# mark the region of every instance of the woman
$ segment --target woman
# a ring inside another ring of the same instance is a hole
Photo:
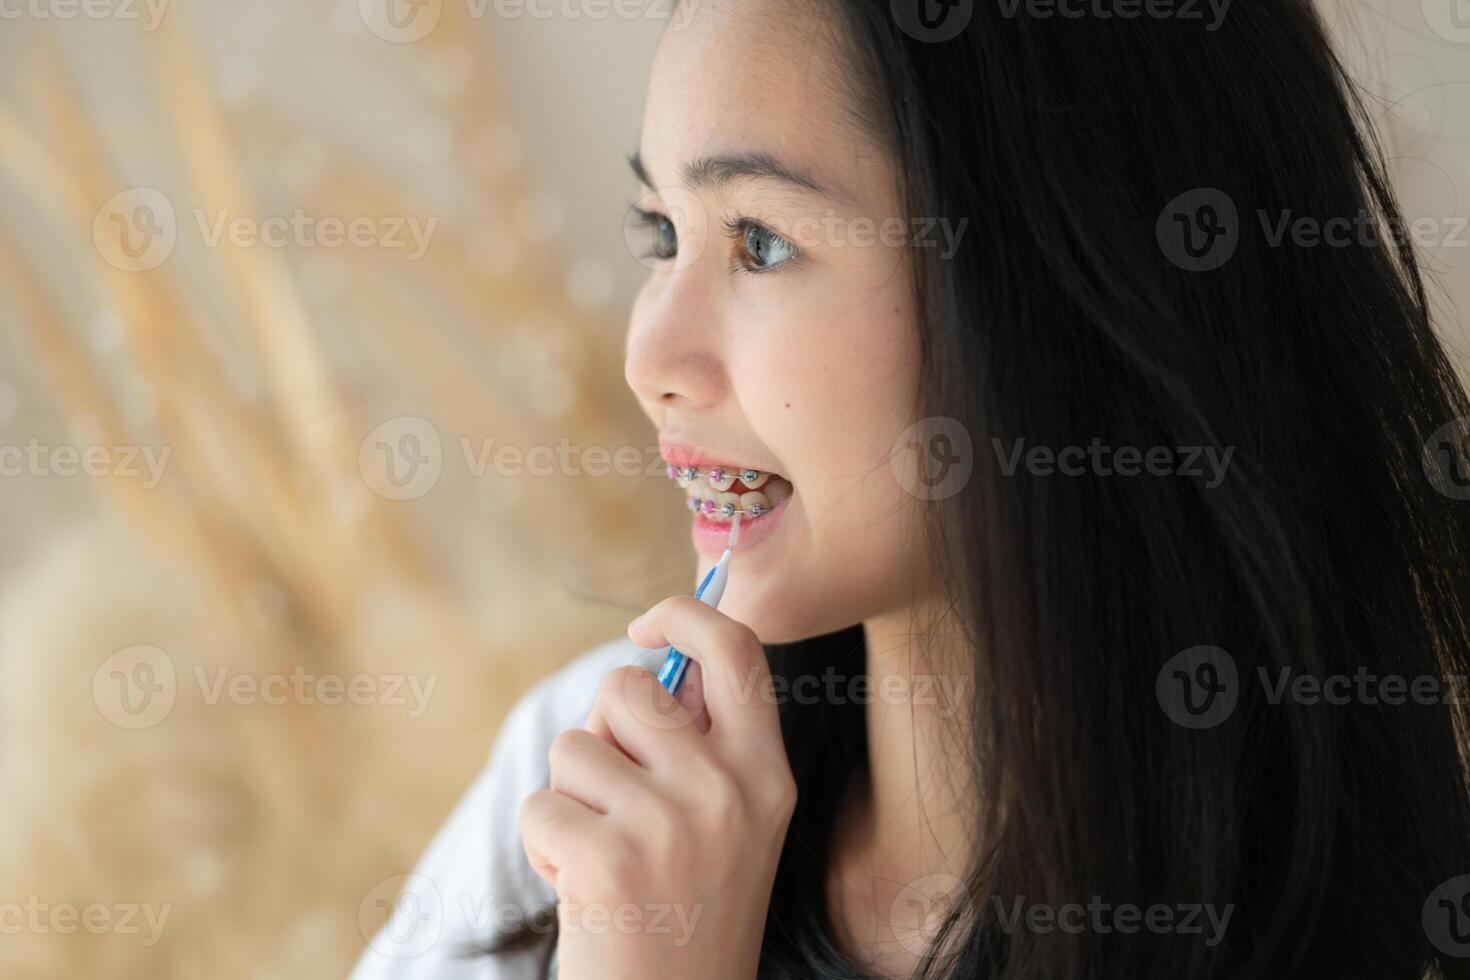
[[[637,155],[652,271],[632,313],[625,370],[695,511],[693,539],[707,566],[725,545],[724,504],[746,515],[719,611],[682,596],[659,604],[629,626],[630,641],[599,649],[531,692],[507,723],[488,769],[434,845],[358,975],[767,978],[906,977],[1416,977],[1470,975],[1470,832],[1457,679],[1467,675],[1470,516],[1457,496],[1467,399],[1431,329],[1418,269],[1351,88],[1306,0],[1222,4],[908,3],[873,0],[689,2],[676,13],[656,55]],[[700,663],[675,702],[647,673],[671,643]]]

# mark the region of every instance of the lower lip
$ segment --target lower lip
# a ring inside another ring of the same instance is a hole
[[[700,513],[696,513],[693,518],[691,536],[696,550],[709,557],[718,558],[726,549],[730,531],[730,522],[713,520]],[[743,553],[756,547],[776,530],[791,498],[788,497],[769,511],[755,518],[741,519],[736,550]]]

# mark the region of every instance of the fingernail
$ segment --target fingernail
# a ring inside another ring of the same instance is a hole
[[[638,616],[629,623],[628,628],[630,631],[636,628],[641,621],[645,618],[646,614]]]

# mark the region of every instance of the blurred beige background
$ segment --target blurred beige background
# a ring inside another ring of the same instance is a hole
[[[667,2],[431,0],[417,9],[365,0],[0,0],[0,468],[0,974],[20,977],[324,977],[344,974],[432,832],[482,763],[504,710],[529,683],[622,627],[653,600],[687,587],[692,569],[680,499],[658,475],[652,434],[621,384],[622,322],[643,270],[624,238],[626,204],[636,191],[623,157],[636,146],[649,61],[668,13]],[[1470,201],[1470,14],[1462,0],[1354,0],[1322,6],[1379,119],[1407,216],[1433,219],[1447,240],[1425,253],[1446,338],[1464,352],[1470,291]]]

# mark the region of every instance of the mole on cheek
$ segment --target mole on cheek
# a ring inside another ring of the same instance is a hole
[[[789,409],[791,406],[790,402],[785,402],[785,409]]]

